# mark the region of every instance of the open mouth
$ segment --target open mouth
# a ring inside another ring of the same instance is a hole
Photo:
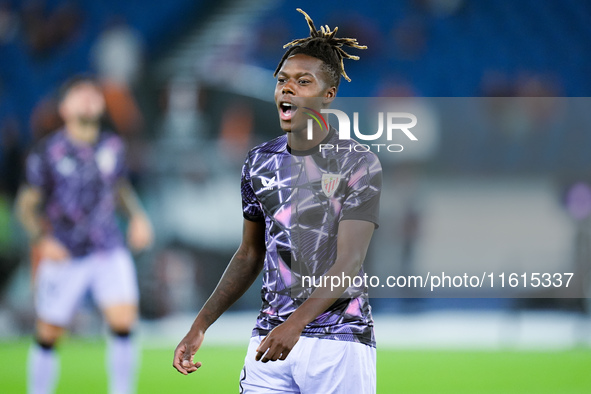
[[[296,106],[291,103],[286,102],[282,102],[279,106],[280,114],[280,118],[283,120],[291,120],[294,114],[297,110],[297,106]]]

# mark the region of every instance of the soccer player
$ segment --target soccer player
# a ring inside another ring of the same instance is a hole
[[[308,138],[307,125],[310,113],[329,107],[336,95],[341,75],[348,79],[343,67],[343,58],[356,58],[343,51],[342,46],[364,49],[355,39],[335,38],[337,29],[331,30],[326,26],[317,31],[309,16],[299,9],[305,16],[310,28],[310,37],[292,41],[276,69],[275,101],[284,135],[253,148],[249,153],[243,168],[241,186],[244,222],[242,241],[216,288],[175,350],[173,366],[184,375],[196,371],[201,365],[194,357],[209,326],[243,294],[263,270],[262,307],[252,334],[240,380],[241,393],[376,393],[375,344],[372,321],[366,286],[355,287],[344,283],[334,288],[322,285],[323,278],[363,275],[362,266],[373,231],[377,227],[382,167],[372,152],[357,152],[359,145],[355,140],[340,140],[335,129],[314,123],[312,138]],[[315,277],[314,284],[310,284],[310,277]]]
[[[129,217],[128,243],[133,250],[142,250],[152,243],[151,225],[125,175],[124,142],[115,134],[101,130],[101,119],[105,111],[105,101],[99,86],[91,77],[74,77],[64,84],[60,93],[59,113],[66,125],[39,142],[28,156],[26,164],[26,184],[22,187],[17,200],[18,215],[29,236],[34,253],[33,280],[35,292],[36,326],[36,342],[30,351],[28,368],[29,376],[28,388],[31,393],[50,393],[54,391],[58,375],[58,361],[54,349],[57,341],[63,334],[86,293],[90,292],[105,318],[112,334],[109,341],[110,393],[132,393],[135,385],[135,352],[130,335],[137,317],[138,289],[134,264],[116,222],[116,209],[119,204]]]

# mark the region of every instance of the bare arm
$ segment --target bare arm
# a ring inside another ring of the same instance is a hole
[[[125,179],[120,179],[117,184],[117,196],[120,206],[127,217],[131,218],[136,215],[145,215],[144,209],[142,207],[141,203],[129,181]]]
[[[40,211],[43,200],[43,194],[39,188],[28,185],[23,185],[19,191],[16,202],[16,209],[17,217],[28,234],[32,248],[31,250],[32,280],[35,280],[36,273],[40,260],[46,259],[54,261],[62,261],[68,259],[70,255],[69,251],[55,238],[51,234],[46,227],[48,227]]]
[[[28,235],[31,242],[34,243],[42,237],[44,232],[42,218],[39,211],[43,200],[43,196],[39,188],[27,185],[25,185],[20,188],[16,201],[16,209],[17,217]]]
[[[256,360],[269,361],[284,360],[298,340],[305,326],[324,312],[343,294],[347,287],[343,286],[334,288],[322,287],[316,288],[312,294],[302,305],[298,307],[286,321],[271,331],[261,342],[257,350]],[[337,243],[337,257],[333,266],[324,275],[341,277],[341,275],[352,277],[358,274],[365,258],[375,225],[370,222],[358,220],[345,220],[339,223]]]
[[[265,253],[265,245],[264,241],[265,227],[265,222],[255,222],[244,220],[242,243],[232,258],[217,286],[198,314],[188,333],[181,341],[175,351],[173,365],[177,370],[185,375],[194,371],[201,366],[201,363],[195,363],[192,359],[202,343],[205,332],[229,307],[241,297],[252,284],[262,270]]]
[[[248,290],[263,268],[263,264],[266,250],[264,240],[264,234],[265,226],[264,222],[255,222],[244,220],[243,235],[243,241],[231,260],[216,288],[199,313],[193,325],[196,329],[204,331],[213,323],[235,302]]]
[[[129,219],[128,231],[127,235],[129,247],[136,251],[142,250],[147,248],[153,243],[153,232],[151,224],[143,208],[139,199],[129,182],[122,178],[117,185],[117,196],[120,206]]]

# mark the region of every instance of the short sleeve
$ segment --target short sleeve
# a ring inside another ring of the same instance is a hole
[[[244,218],[251,221],[260,221],[264,220],[264,214],[254,192],[250,176],[250,171],[249,158],[247,158],[242,168],[241,185],[241,191],[243,215]]]
[[[49,167],[42,149],[38,148],[32,151],[27,157],[26,162],[26,181],[29,185],[40,188],[45,191],[47,191],[51,183]]]
[[[346,197],[342,207],[340,220],[364,220],[374,223],[376,228],[379,226],[379,206],[382,183],[382,170],[380,162],[376,155],[369,154],[362,157],[359,162],[352,170],[348,181]]]

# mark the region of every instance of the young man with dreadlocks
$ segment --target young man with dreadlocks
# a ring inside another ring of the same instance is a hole
[[[202,343],[206,329],[246,291],[263,269],[262,307],[251,338],[240,382],[241,393],[376,393],[375,344],[372,321],[366,286],[355,287],[344,280],[339,287],[322,286],[324,279],[363,276],[362,266],[371,237],[377,222],[381,180],[381,165],[372,152],[356,152],[358,142],[351,140],[340,140],[335,130],[316,123],[309,139],[306,113],[328,108],[336,96],[341,74],[349,81],[343,67],[343,58],[358,59],[342,50],[343,45],[364,50],[355,39],[335,38],[336,31],[324,26],[317,31],[309,15],[298,9],[306,18],[312,36],[290,42],[276,70],[275,101],[284,135],[253,148],[248,155],[242,171],[242,190],[244,226],[242,242],[213,293],[197,316],[189,332],[175,349],[173,366],[185,375],[197,370],[202,365],[193,358]],[[330,145],[336,149],[320,149]]]

